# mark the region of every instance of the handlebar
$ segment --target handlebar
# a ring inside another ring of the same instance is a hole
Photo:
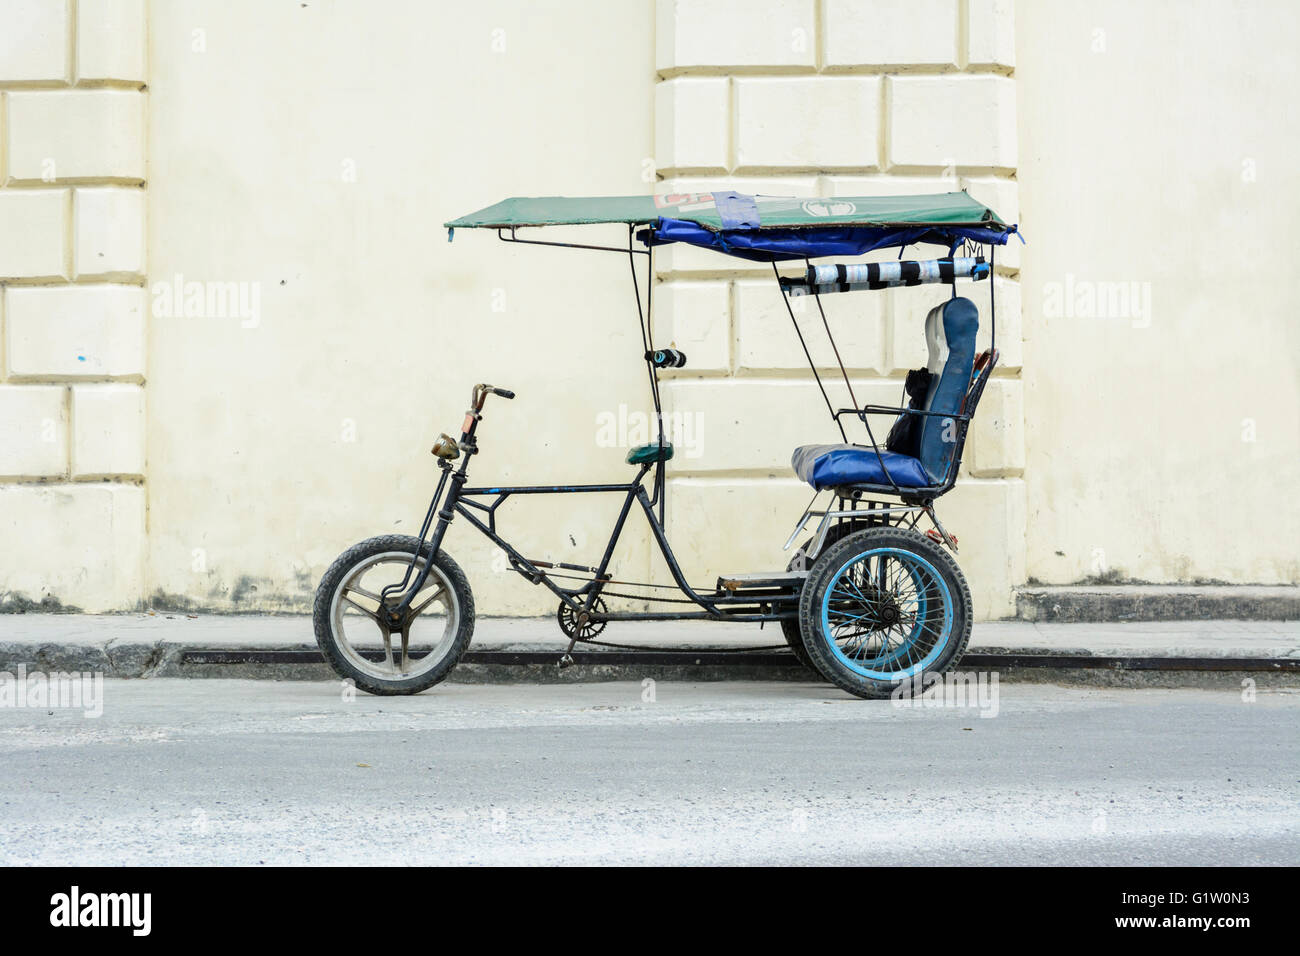
[[[508,389],[493,386],[486,384],[478,384],[473,387],[471,398],[471,410],[476,413],[481,412],[486,398],[491,393],[507,399],[515,399],[515,393]]]

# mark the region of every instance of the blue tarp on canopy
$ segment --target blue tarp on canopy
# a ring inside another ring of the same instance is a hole
[[[982,243],[1005,244],[1016,227],[990,226],[923,226],[905,227],[851,226],[817,226],[793,228],[745,228],[712,230],[693,222],[673,219],[660,219],[653,229],[644,231],[638,236],[653,245],[681,242],[717,251],[731,256],[762,262],[796,260],[826,256],[858,256],[881,248],[898,248],[919,243],[937,244],[953,250],[964,240]]]

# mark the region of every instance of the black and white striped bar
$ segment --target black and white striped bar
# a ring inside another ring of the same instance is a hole
[[[989,266],[983,257],[959,257],[928,260],[915,260],[857,264],[811,265],[802,279],[781,279],[782,288],[791,296],[882,289],[901,286],[912,286],[929,283],[950,283],[961,277],[978,281],[989,276]]]

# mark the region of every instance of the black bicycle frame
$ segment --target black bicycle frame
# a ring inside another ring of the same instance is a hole
[[[702,595],[687,583],[655,509],[656,502],[647,493],[643,482],[652,465],[643,463],[632,482],[607,484],[465,487],[469,461],[478,450],[475,436],[486,391],[467,414],[459,445],[464,457],[455,470],[447,459],[439,459],[443,471],[420,533],[421,543],[431,528],[425,564],[408,590],[415,560],[401,583],[385,587],[382,597],[387,600],[389,593],[404,592],[391,613],[402,616],[426,582],[432,566],[432,556],[438,552],[453,517],[458,514],[504,551],[512,567],[534,583],[544,585],[572,610],[591,614],[604,587],[611,583],[608,568],[634,502],[640,505],[678,591],[702,610],[690,612],[603,612],[596,615],[600,620],[673,620],[698,618],[744,621],[765,621],[793,617],[795,596],[778,588],[754,588],[741,593]],[[592,494],[621,492],[625,499],[597,567],[537,561],[523,555],[496,531],[496,510],[512,496],[546,494]],[[557,567],[593,575],[592,579],[575,588],[564,588],[552,581],[545,569]],[[492,496],[491,504],[473,499]]]

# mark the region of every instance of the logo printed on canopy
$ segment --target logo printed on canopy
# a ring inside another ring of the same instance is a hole
[[[845,216],[854,214],[857,210],[856,205],[851,202],[843,200],[808,200],[803,203],[801,208],[809,215],[821,217],[834,216]]]

